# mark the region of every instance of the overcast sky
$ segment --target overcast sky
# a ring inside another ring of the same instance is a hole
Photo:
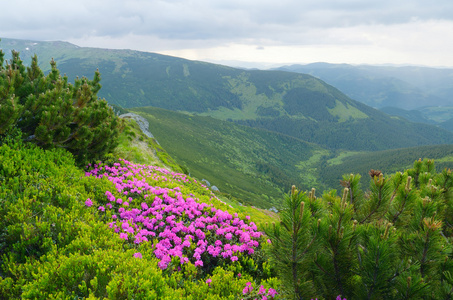
[[[0,0],[0,37],[52,41],[58,40],[71,42],[79,46],[138,50],[166,54],[195,60],[210,61],[241,61],[283,64],[321,62],[362,64],[408,64],[453,67],[453,0],[447,0],[267,0],[80,0],[76,1],[56,0]]]

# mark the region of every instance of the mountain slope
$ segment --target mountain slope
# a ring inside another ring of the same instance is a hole
[[[336,157],[321,161],[318,166],[319,176],[328,187],[335,188],[339,188],[339,182],[343,175],[350,173],[359,174],[367,180],[361,181],[366,183],[369,177],[368,173],[371,169],[383,171],[386,175],[396,172],[401,172],[406,169],[413,167],[414,161],[421,159],[434,159],[437,170],[441,171],[446,168],[453,169],[453,145],[433,145],[431,146],[425,146],[386,150],[382,151],[357,153],[339,153],[335,155]]]
[[[229,193],[247,203],[261,207],[278,206],[284,193],[288,191],[293,183],[308,190],[317,185],[320,181],[317,175],[316,165],[321,157],[330,153],[319,147],[288,136],[268,131],[242,126],[229,122],[221,121],[208,117],[189,115],[151,107],[142,107],[130,109],[148,120],[153,134],[159,142],[178,163],[187,167],[191,175],[199,179],[205,179],[219,188],[221,192]]]
[[[451,109],[451,100],[453,96],[453,69],[409,66],[402,67],[361,65],[355,66],[344,64],[312,63],[314,64],[285,66],[276,69],[313,75],[335,86],[351,98],[370,106],[378,108],[389,114],[403,117],[415,122],[438,125],[444,128],[449,128],[441,123],[453,117]],[[439,110],[443,111],[443,118],[439,120]]]

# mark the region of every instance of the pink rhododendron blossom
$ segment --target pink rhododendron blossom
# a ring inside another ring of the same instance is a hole
[[[251,284],[251,282],[247,282],[246,284],[246,288],[245,286],[243,290],[243,295],[245,295],[249,293],[253,290],[253,288]]]
[[[275,289],[269,288],[268,292],[268,296],[272,297],[273,298],[278,294]]]
[[[203,261],[199,260],[197,260],[194,265],[197,267],[197,266],[201,266],[202,268],[203,264]]]
[[[162,269],[166,269],[174,256],[183,264],[191,261],[195,266],[203,268],[205,259],[209,259],[209,264],[215,263],[234,262],[244,255],[253,254],[259,246],[259,240],[262,236],[253,222],[249,222],[249,216],[244,220],[240,219],[237,213],[232,216],[229,212],[215,208],[212,204],[202,203],[191,194],[187,195],[182,193],[180,187],[170,188],[166,187],[152,186],[151,182],[173,182],[191,182],[200,185],[194,180],[189,178],[185,175],[176,173],[154,166],[136,165],[124,160],[110,166],[99,164],[92,166],[92,171],[86,172],[87,176],[106,177],[114,184],[116,191],[109,191],[105,192],[104,210],[109,208],[112,212],[112,221],[107,225],[127,243],[139,244],[153,241],[154,254],[160,261],[158,266]],[[127,194],[127,201],[114,197]],[[210,200],[220,201],[211,193]],[[87,207],[92,205],[91,199],[90,204],[86,203]]]
[[[134,252],[134,257],[137,258],[142,258],[142,254],[139,252],[135,253]]]
[[[88,207],[91,207],[93,203],[92,202],[90,198],[89,198],[85,201],[85,205]]]

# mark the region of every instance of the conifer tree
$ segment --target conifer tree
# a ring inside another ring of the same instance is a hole
[[[295,299],[303,299],[310,296],[313,292],[312,288],[313,284],[308,273],[308,267],[316,248],[316,238],[319,222],[313,222],[310,209],[304,204],[309,200],[305,193],[299,191],[293,186],[290,193],[284,197],[284,207],[280,215],[281,218],[279,223],[265,226],[265,231],[272,241],[269,250],[269,254],[281,278]]]
[[[67,76],[61,76],[54,60],[50,61],[51,69],[50,74],[44,75],[38,65],[38,59],[36,55],[32,58],[31,65],[26,68],[23,64],[18,52],[13,51],[10,62],[0,68],[0,134],[4,133],[9,127],[16,126],[21,130],[26,141],[32,142],[44,148],[49,148],[53,147],[64,148],[73,153],[79,163],[85,163],[89,160],[96,160],[112,150],[117,144],[117,140],[122,123],[105,101],[98,98],[97,94],[101,87],[99,70],[95,72],[93,80],[89,80],[85,77],[76,79],[74,84],[69,84]]]
[[[3,65],[4,53],[0,49],[0,135],[4,135],[10,129],[15,125],[22,111],[23,106],[19,104],[19,99],[15,92],[15,88],[21,83],[21,78],[19,69],[13,69],[11,65],[7,65],[5,69]]]
[[[337,196],[336,191],[325,192],[320,199],[314,198],[314,190],[302,199],[297,201],[296,193],[291,192],[289,197],[285,198],[285,209],[281,216],[281,225],[277,224],[274,229],[267,227],[266,233],[272,241],[271,251],[272,263],[285,279],[283,283],[299,298],[307,299],[316,298],[335,299],[338,295],[351,299],[453,299],[453,251],[452,247],[453,233],[453,176],[451,170],[446,169],[437,174],[432,160],[416,160],[412,169],[389,176],[375,170],[370,171],[371,180],[367,192],[360,189],[360,175],[346,175],[341,182],[344,188],[342,197]],[[298,244],[299,253],[303,253],[304,258],[298,261],[297,281],[291,281],[291,246],[296,239]],[[294,218],[300,211],[296,205],[304,201],[304,211],[311,214],[304,232],[289,230],[291,224],[300,224],[304,218]],[[300,291],[305,288],[312,293]],[[302,289],[301,282],[306,284]]]
[[[352,288],[351,284],[356,261],[355,254],[355,248],[357,235],[356,231],[357,223],[353,218],[354,210],[349,201],[349,189],[345,188],[343,192],[343,197],[341,198],[331,193],[325,193],[323,197],[327,205],[326,215],[321,219],[318,240],[321,246],[314,256],[313,268],[312,268],[318,290],[328,298],[334,298],[340,294],[344,296],[348,294]]]

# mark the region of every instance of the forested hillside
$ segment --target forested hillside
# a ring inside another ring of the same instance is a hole
[[[245,203],[261,207],[279,206],[281,197],[290,188],[292,184],[296,184],[307,189],[318,187],[321,180],[317,176],[316,165],[321,155],[327,151],[314,144],[307,143],[289,136],[239,125],[229,122],[216,120],[210,117],[191,116],[157,108],[146,107],[131,110],[146,118],[149,122],[154,135],[161,145],[182,165],[187,167],[191,175],[201,179],[206,179],[225,193],[232,195]]]
[[[380,66],[337,64],[317,63],[304,65],[291,65],[278,68],[278,70],[284,70],[312,75],[333,85],[350,97],[365,104],[382,110],[391,115],[400,116],[414,122],[432,124],[436,124],[443,128],[452,131],[450,126],[446,122],[450,121],[453,117],[452,104],[451,100],[453,95],[453,68],[434,68],[415,66]]]

